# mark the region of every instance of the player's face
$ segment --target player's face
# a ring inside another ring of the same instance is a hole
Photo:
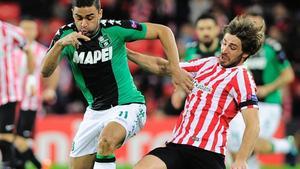
[[[99,26],[100,19],[102,18],[102,9],[98,10],[95,6],[90,6],[92,7],[74,7],[72,10],[74,21],[77,28],[79,32],[80,32],[84,35],[89,36],[91,36],[98,30]]]
[[[242,64],[248,55],[242,51],[242,46],[241,41],[237,36],[226,33],[222,41],[221,48],[221,54],[219,58],[219,62],[222,66],[227,68],[237,66]]]
[[[23,29],[25,37],[30,41],[32,41],[36,39],[38,33],[38,29],[37,24],[35,21],[31,20],[24,20],[20,22],[20,27]]]
[[[214,39],[219,35],[219,28],[215,21],[212,19],[201,19],[197,22],[196,27],[196,31],[198,38],[199,42],[207,44],[211,44]]]

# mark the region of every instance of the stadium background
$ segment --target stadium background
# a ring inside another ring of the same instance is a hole
[[[268,29],[268,34],[282,43],[284,48],[296,74],[296,80],[289,88],[284,89],[284,114],[281,127],[277,134],[278,138],[287,134],[291,134],[300,129],[300,55],[300,48],[298,47],[300,38],[300,1],[260,0],[101,0],[102,6],[104,10],[104,14],[103,18],[112,19],[133,19],[142,22],[148,21],[168,25],[173,31],[176,36],[179,52],[182,56],[185,48],[185,44],[196,39],[193,29],[193,24],[196,18],[202,13],[209,11],[215,14],[218,20],[218,24],[222,27],[237,14],[241,13],[248,7],[254,5],[263,9]],[[39,113],[35,133],[35,140],[33,145],[38,156],[43,162],[45,168],[55,165],[66,165],[72,137],[75,131],[86,105],[81,93],[74,85],[71,73],[67,64],[64,60],[61,64],[61,73],[57,93],[58,97],[56,102],[52,104],[44,104],[43,108]],[[120,163],[134,163],[146,152],[150,149],[164,142],[171,132],[174,121],[176,115],[170,109],[170,96],[173,90],[170,78],[152,75],[139,69],[135,64],[129,63],[133,75],[137,85],[146,97],[149,120],[146,127],[141,134],[134,138],[123,148],[117,154]],[[38,41],[47,46],[48,46],[57,29],[66,23],[72,22],[70,7],[70,0],[0,0],[0,19],[16,24],[23,15],[30,15],[37,19],[39,27],[39,32]],[[134,50],[155,55],[160,57],[164,57],[162,46],[156,41],[141,41],[139,42],[129,43],[128,47]],[[266,165],[274,165],[268,168],[283,168],[284,157],[281,155],[263,156],[262,159]]]

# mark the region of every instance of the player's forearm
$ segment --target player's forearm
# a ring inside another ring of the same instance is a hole
[[[28,47],[27,46],[24,50],[25,53],[27,58],[27,68],[28,74],[33,74],[34,72],[35,66],[35,62],[33,54],[30,48]]]
[[[287,68],[286,68],[275,81],[269,84],[267,84],[268,90],[269,88],[269,93],[270,93],[287,85],[294,81],[294,73],[291,67]]]
[[[246,161],[251,154],[253,150],[259,134],[259,124],[258,120],[252,120],[254,121],[249,122],[246,126],[243,137],[242,142],[242,143],[238,152],[236,156],[236,161]]]
[[[57,67],[52,74],[52,75],[46,78],[42,78],[42,83],[44,84],[42,84],[44,89],[56,90],[56,88],[57,88],[60,75],[60,71],[59,67]]]
[[[171,71],[180,70],[179,65],[179,53],[178,55],[177,45],[173,34],[170,28],[163,26],[162,26],[158,34],[160,40],[164,48],[164,50],[166,54],[167,58],[169,62],[169,67]]]
[[[139,65],[141,68],[153,73],[158,74],[168,74],[169,71],[168,66],[168,61],[162,58],[157,57],[143,54],[127,49],[128,59]]]
[[[53,73],[57,66],[58,65],[59,57],[63,48],[63,46],[59,41],[54,44],[54,45],[46,55],[46,56],[43,61],[42,66],[42,76],[44,77],[48,77]]]

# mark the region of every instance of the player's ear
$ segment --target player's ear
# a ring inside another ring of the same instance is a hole
[[[102,17],[103,11],[103,9],[99,9],[98,13],[99,15],[99,19],[103,18]]]

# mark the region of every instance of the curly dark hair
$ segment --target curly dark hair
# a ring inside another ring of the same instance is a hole
[[[242,51],[246,53],[250,56],[255,54],[261,47],[263,43],[264,35],[264,29],[262,25],[258,26],[251,18],[247,17],[247,15],[239,15],[234,18],[228,25],[226,25],[223,31],[224,35],[227,33],[237,36],[241,41],[242,47]]]
[[[102,8],[101,7],[100,2],[100,0],[72,0],[72,7],[89,7],[94,6],[98,9]]]

